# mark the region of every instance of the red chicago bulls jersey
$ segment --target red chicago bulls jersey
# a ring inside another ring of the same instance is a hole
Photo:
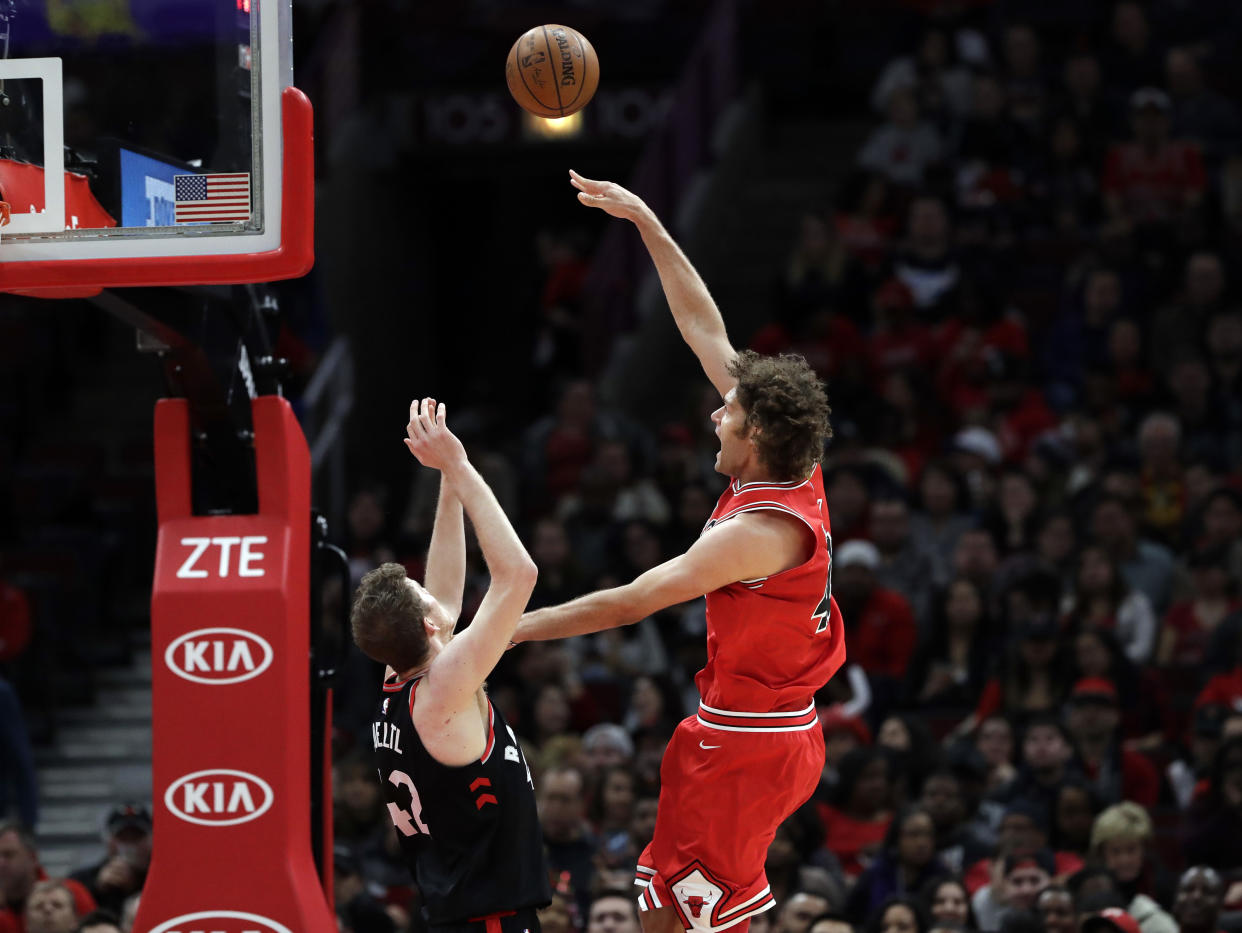
[[[766,578],[736,582],[707,594],[707,663],[695,678],[702,700],[700,718],[716,710],[755,713],[802,712],[846,659],[842,617],[831,594],[831,532],[820,467],[816,464],[808,480],[783,483],[741,483],[735,477],[720,497],[703,533],[710,534],[713,527],[744,512],[767,510],[788,514],[805,523],[814,536],[815,550],[807,562]]]

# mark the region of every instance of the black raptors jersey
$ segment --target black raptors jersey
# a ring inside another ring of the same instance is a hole
[[[382,785],[408,868],[421,891],[427,924],[457,923],[499,912],[547,905],[551,898],[531,776],[514,735],[488,700],[490,719],[485,751],[480,759],[462,767],[450,767],[436,761],[424,747],[412,723],[412,706],[421,676],[408,681],[385,683],[380,713],[371,730]]]

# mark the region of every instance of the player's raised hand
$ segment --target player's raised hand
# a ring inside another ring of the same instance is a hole
[[[571,169],[569,172],[571,184],[578,189],[578,199],[585,205],[600,208],[612,216],[633,221],[639,220],[647,210],[647,206],[639,197],[618,184],[612,182],[587,179]]]
[[[405,443],[411,452],[424,466],[444,470],[466,461],[466,455],[462,444],[446,425],[446,406],[428,397],[411,403]]]

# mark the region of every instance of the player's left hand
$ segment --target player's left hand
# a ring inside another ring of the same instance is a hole
[[[614,182],[587,179],[571,169],[569,172],[571,184],[579,190],[578,198],[582,204],[601,209],[612,216],[637,222],[648,212],[648,208],[641,198]]]
[[[462,444],[446,425],[446,406],[429,397],[410,403],[410,420],[407,425],[406,446],[423,465],[443,471],[466,461],[466,455]]]

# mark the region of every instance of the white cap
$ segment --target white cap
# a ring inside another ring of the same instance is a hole
[[[976,455],[993,465],[999,464],[1002,458],[1001,448],[994,434],[987,429],[979,426],[972,426],[959,431],[955,437],[953,443],[954,449]]]
[[[878,569],[880,564],[880,555],[876,546],[869,541],[858,539],[854,539],[846,542],[837,548],[833,556],[833,561],[838,570],[853,565],[861,565],[873,571]]]

